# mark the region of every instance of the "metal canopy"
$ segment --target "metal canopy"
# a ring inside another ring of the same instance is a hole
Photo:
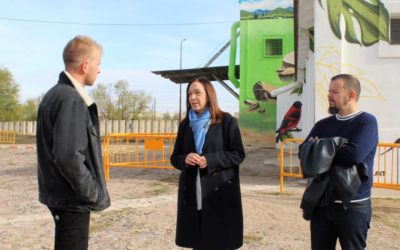
[[[156,71],[152,71],[152,73],[159,75],[177,84],[187,83],[194,78],[205,77],[211,81],[225,80],[229,80],[228,75],[228,66],[220,66],[216,67],[212,67],[196,68],[191,69],[173,70]],[[239,65],[236,65],[235,72],[236,79],[240,79],[239,74]]]

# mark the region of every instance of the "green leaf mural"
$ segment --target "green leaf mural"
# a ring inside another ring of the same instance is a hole
[[[340,22],[340,18],[342,9],[341,2],[336,0],[332,1],[333,0],[327,0],[328,14],[330,25],[333,32],[337,38],[341,39]]]
[[[340,25],[340,17],[343,15],[346,24],[345,39],[350,43],[356,43],[362,46],[370,46],[381,40],[389,42],[389,14],[383,3],[378,0],[326,0],[327,6],[328,16],[332,32],[333,32],[338,39],[342,39]],[[356,23],[358,23],[361,30],[361,42],[359,39],[355,30]],[[317,0],[322,8],[322,0]]]

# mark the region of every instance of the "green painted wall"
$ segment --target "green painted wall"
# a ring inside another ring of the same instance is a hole
[[[257,137],[258,132],[262,134],[264,138],[262,144],[266,146],[275,147],[276,113],[276,100],[256,99],[254,94],[253,87],[257,82],[262,82],[268,90],[272,90],[290,83],[292,79],[281,80],[278,74],[277,70],[281,69],[283,65],[282,61],[285,55],[294,51],[294,29],[293,18],[280,18],[276,19],[263,19],[241,20],[240,23],[240,124],[245,133]],[[265,39],[283,39],[282,55],[276,56],[265,56]],[[259,107],[255,108],[257,104]]]

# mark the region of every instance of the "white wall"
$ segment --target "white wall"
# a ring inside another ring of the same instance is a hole
[[[337,39],[331,30],[327,15],[326,6],[323,10],[315,0],[315,63],[314,67],[315,71],[315,120],[317,121],[328,116],[327,109],[328,105],[326,96],[328,91],[329,79],[333,76],[340,73],[347,73],[355,75],[361,82],[361,91],[360,106],[362,110],[369,112],[376,116],[378,121],[380,141],[392,142],[400,137],[400,117],[399,113],[400,101],[400,49],[398,45],[394,46],[382,41],[371,46],[367,47],[349,43],[344,38],[344,33],[345,29],[344,20],[342,20],[342,40]],[[400,11],[400,1],[385,1],[389,12]],[[360,32],[360,27],[355,25],[356,32]],[[385,49],[393,53],[388,53],[383,50]]]

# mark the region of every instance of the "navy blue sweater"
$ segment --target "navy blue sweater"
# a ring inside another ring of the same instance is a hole
[[[350,140],[346,144],[337,151],[334,159],[332,165],[337,165],[348,166],[357,165],[363,163],[368,169],[368,179],[362,180],[362,184],[353,200],[361,199],[370,197],[373,178],[373,167],[375,154],[378,141],[378,128],[376,118],[369,113],[360,111],[344,118],[337,115],[330,116],[317,122],[306,139],[306,141],[311,137],[325,138],[339,136]]]

